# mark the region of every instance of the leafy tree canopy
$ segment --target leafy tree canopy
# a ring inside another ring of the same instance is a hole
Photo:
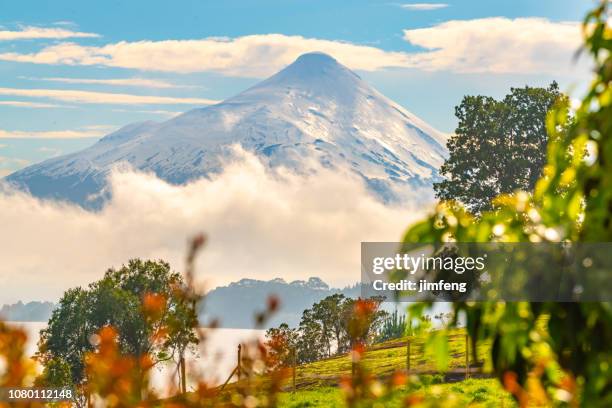
[[[567,111],[568,98],[560,93],[557,83],[553,82],[548,88],[537,88],[533,87],[515,88],[501,101],[486,96],[466,96],[455,110],[459,123],[454,135],[450,138],[447,144],[450,155],[441,168],[441,173],[446,179],[434,185],[436,196],[443,200],[458,200],[475,214],[491,209],[491,200],[500,194],[511,193],[517,190],[532,191],[541,174],[546,158],[547,139],[546,120],[547,113],[556,105]]]

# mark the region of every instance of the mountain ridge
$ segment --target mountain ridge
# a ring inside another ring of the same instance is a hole
[[[387,202],[401,200],[401,193],[423,188],[431,192],[431,184],[439,178],[438,169],[446,157],[445,136],[365,83],[360,77],[328,55],[320,53],[309,53],[301,56],[293,63],[269,78],[218,104],[194,109],[161,123],[149,121],[130,124],[104,137],[90,148],[28,167],[6,177],[7,181],[31,192],[34,196],[71,201],[87,208],[100,208],[109,197],[100,193],[105,188],[107,175],[118,163],[127,162],[136,170],[152,172],[165,181],[175,184],[182,184],[201,177],[208,177],[222,171],[223,160],[229,156],[228,147],[237,144],[254,153],[271,168],[282,166],[298,172],[310,170],[309,158],[323,166],[347,171],[359,176],[380,199]]]
[[[360,295],[359,285],[342,288],[333,288],[321,279],[317,277],[311,277],[306,280],[296,280],[288,283],[284,279],[280,278],[265,280],[246,278],[210,290],[205,296],[199,312],[201,325],[209,324],[213,320],[218,319],[221,327],[232,328],[254,328],[254,317],[257,311],[265,307],[268,297],[273,295],[279,299],[280,307],[268,323],[268,328],[285,322],[294,326],[298,324],[303,311],[327,296],[337,293],[342,293],[346,296],[355,298]],[[15,321],[48,322],[52,312],[58,305],[51,302],[26,302],[20,301],[14,304],[0,305],[0,318]]]
[[[255,317],[257,312],[263,310],[270,296],[276,297],[279,301],[279,308],[266,323],[266,327],[272,327],[277,326],[281,323],[286,323],[293,327],[298,325],[304,310],[328,296],[338,293],[343,294],[348,297],[357,298],[362,294],[359,284],[342,288],[333,288],[321,279],[317,277],[310,277],[306,281],[298,280],[287,283],[282,277],[269,280],[244,279],[217,287],[206,294],[200,310],[200,324],[205,325],[216,320],[221,327],[230,328],[255,328]]]
[[[0,318],[9,321],[32,322],[45,322],[49,320],[53,311],[58,305],[54,303],[46,301],[32,301],[25,303],[20,300],[17,303],[0,305]]]

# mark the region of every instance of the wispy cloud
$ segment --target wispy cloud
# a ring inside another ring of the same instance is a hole
[[[400,4],[400,7],[410,10],[423,11],[436,10],[445,8],[449,7],[449,4],[443,3],[410,3],[406,4]]]
[[[6,41],[30,39],[57,39],[80,38],[95,38],[100,36],[98,34],[92,33],[74,31],[62,28],[49,28],[29,26],[25,26],[13,31],[7,30],[0,30],[0,41]]]
[[[97,92],[76,90],[36,89],[0,88],[0,95],[28,97],[52,99],[65,102],[95,104],[143,105],[152,104],[179,104],[208,105],[217,103],[218,101],[209,99],[201,98],[153,96],[116,93]]]
[[[500,17],[469,20],[458,20],[448,21],[432,27],[404,31],[404,39],[412,44],[423,48],[428,51],[414,54],[410,60],[414,67],[424,70],[445,70],[470,73],[486,73],[562,74],[575,70],[572,57],[581,44],[580,24],[573,22],[555,22],[542,18],[522,18],[512,19]]]
[[[118,127],[114,125],[88,125],[82,127],[83,129],[90,130],[107,131],[114,130]]]
[[[184,85],[178,85],[164,80],[141,78],[126,78],[104,79],[80,78],[52,77],[44,77],[40,78],[28,77],[19,77],[23,79],[74,84],[88,84],[101,85],[126,86],[152,88],[194,88],[194,86]]]
[[[42,103],[23,101],[1,100],[0,105],[17,107],[30,108],[73,108],[72,106]]]
[[[13,131],[0,129],[0,139],[72,139],[87,138],[100,137],[107,133],[107,132],[102,129],[81,128],[76,130],[37,131]]]
[[[24,159],[13,157],[0,156],[0,178],[12,173],[13,172],[30,164],[30,161]]]
[[[28,164],[30,162],[27,160],[18,158],[10,157],[0,156],[0,162],[1,164],[12,163],[16,163],[22,165]]]
[[[67,20],[59,20],[61,21],[57,21],[53,22],[53,25],[62,26],[75,26],[77,25],[75,22]]]
[[[56,157],[60,155],[61,155],[62,151],[61,149],[50,147],[49,147],[44,146],[37,149],[40,152],[45,154],[49,157]]]
[[[161,110],[141,110],[119,109],[111,109],[115,112],[141,113],[148,114],[160,115],[174,117],[184,112],[175,111]]]

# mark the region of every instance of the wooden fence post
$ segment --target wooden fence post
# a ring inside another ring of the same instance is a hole
[[[468,379],[470,374],[469,350],[469,336],[466,332],[465,339],[465,379]]]
[[[237,376],[239,382],[241,378],[241,347],[242,349],[241,344],[238,345],[237,362]]]

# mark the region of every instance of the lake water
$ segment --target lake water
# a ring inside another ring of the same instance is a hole
[[[237,346],[241,343],[265,336],[265,331],[261,330],[237,329],[226,329],[204,329],[206,334],[206,342],[204,347],[199,349],[197,355],[187,356],[187,376],[196,374],[216,384],[223,383],[236,366],[237,356]],[[153,371],[151,381],[153,389],[162,396],[166,396],[169,382],[175,377],[176,366],[173,364],[157,367]],[[28,340],[26,348],[29,355],[36,353],[40,330],[46,327],[46,323],[38,322],[10,322],[9,325],[20,327],[28,333]]]

